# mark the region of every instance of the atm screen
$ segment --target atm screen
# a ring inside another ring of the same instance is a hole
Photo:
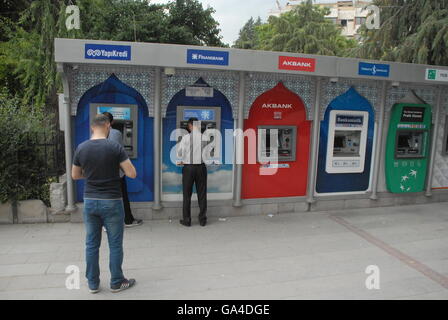
[[[183,120],[187,120],[191,118],[196,118],[200,121],[215,121],[215,110],[213,109],[206,109],[203,108],[199,109],[184,109],[183,112]]]
[[[113,122],[112,127],[115,129],[121,131],[123,146],[131,159],[134,159],[138,157],[138,146],[137,142],[138,130],[138,106],[129,104],[114,104],[104,102],[106,103],[90,103],[90,117],[93,118],[97,114],[101,114],[108,111],[113,117]]]
[[[97,114],[101,114],[102,113],[107,112],[111,113],[114,118],[114,120],[131,120],[131,109],[126,107],[116,107],[104,106],[101,106],[97,107]]]
[[[277,151],[278,157],[278,161],[295,161],[295,143],[296,131],[295,127],[286,126],[272,127],[265,127],[261,126],[258,128],[263,130],[261,133],[260,138],[262,139],[260,147],[260,157],[265,160],[270,160],[267,158],[275,157],[275,151]],[[277,138],[275,141],[271,141],[274,137],[270,135],[275,133],[271,130],[277,130]]]
[[[343,148],[344,146],[344,137],[340,136],[335,136],[334,143],[334,148]]]
[[[344,131],[340,130],[336,130],[334,137],[333,152],[333,156],[338,157],[351,157],[355,156],[355,157],[360,155],[360,150],[361,130],[350,130]]]
[[[397,131],[396,148],[396,158],[408,158],[423,157],[424,138],[423,140],[424,131]]]

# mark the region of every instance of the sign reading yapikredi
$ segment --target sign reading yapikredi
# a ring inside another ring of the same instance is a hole
[[[117,45],[95,44],[90,44],[86,43],[85,46],[85,59],[93,59],[116,60],[131,60],[131,46],[127,45]]]

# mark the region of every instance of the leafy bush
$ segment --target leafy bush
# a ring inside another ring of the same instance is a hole
[[[4,203],[8,201],[14,203],[17,201],[31,199],[40,199],[48,204],[49,196],[49,182],[43,173],[45,166],[45,155],[39,148],[35,142],[37,137],[51,131],[52,127],[48,118],[40,109],[36,109],[29,106],[21,105],[19,98],[12,97],[7,93],[6,89],[0,89],[0,202]]]

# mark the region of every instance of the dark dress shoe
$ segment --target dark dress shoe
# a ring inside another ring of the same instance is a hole
[[[207,220],[205,219],[200,221],[199,220],[200,226],[206,226],[207,222]]]
[[[179,222],[181,222],[179,223],[185,226],[190,227],[191,226],[191,222],[188,222],[181,219]]]

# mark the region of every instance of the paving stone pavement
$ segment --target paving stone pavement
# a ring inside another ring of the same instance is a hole
[[[108,249],[105,235],[101,249],[101,292],[95,295],[89,294],[84,277],[84,225],[75,223],[0,225],[0,299],[448,299],[448,216],[447,203],[325,212],[291,213],[269,216],[230,217],[225,221],[211,219],[205,228],[196,224],[189,228],[183,227],[175,221],[146,221],[142,226],[125,230],[125,256],[123,268],[126,276],[136,278],[138,284],[130,290],[116,294],[109,292]],[[68,265],[78,266],[81,271],[81,285],[79,290],[68,290],[65,285],[67,277],[65,270]],[[373,264],[379,268],[379,289],[366,289],[366,280],[371,274],[366,274],[366,267]]]

